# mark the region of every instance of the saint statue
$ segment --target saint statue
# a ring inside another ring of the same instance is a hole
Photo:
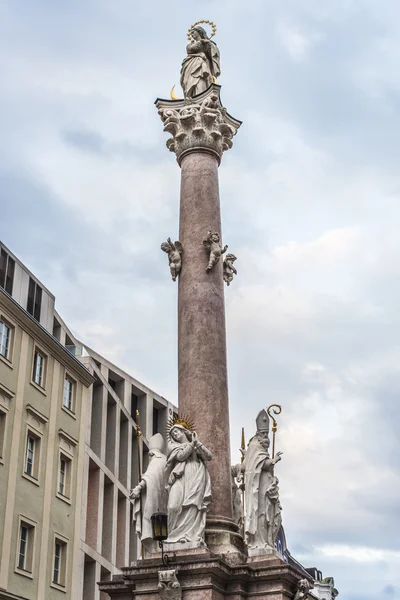
[[[182,64],[180,81],[184,94],[184,98],[191,98],[199,94],[209,88],[213,82],[220,74],[220,54],[217,45],[207,35],[206,31],[200,26],[196,25],[189,31],[192,38],[186,48],[187,54]]]
[[[166,457],[163,452],[164,448],[164,440],[161,434],[157,433],[149,439],[149,465],[140,482],[130,493],[130,498],[134,499],[134,519],[136,522],[136,531],[147,551],[153,553],[158,551],[152,536],[151,515],[157,512],[166,512],[167,504],[167,495],[165,487],[166,483],[165,477],[166,461]]]
[[[192,543],[200,546],[204,544],[204,533],[206,521],[206,515],[211,499],[211,486],[210,477],[205,462],[212,460],[212,454],[199,440],[195,431],[191,431],[186,427],[180,424],[174,424],[169,431],[170,441],[168,450],[167,465],[168,517],[168,527],[169,535],[166,543]]]
[[[279,498],[278,478],[274,475],[274,466],[281,458],[281,452],[276,453],[275,458],[271,458],[269,452],[269,419],[266,411],[262,409],[257,418],[257,433],[250,441],[241,467],[245,474],[244,476],[246,493],[245,498],[245,529],[246,541],[249,549],[260,549],[273,548],[282,522],[281,513],[282,509]]]

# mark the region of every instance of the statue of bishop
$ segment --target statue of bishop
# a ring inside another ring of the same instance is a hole
[[[131,490],[130,497],[134,502],[134,511],[133,520],[136,521],[136,531],[141,540],[141,543],[148,552],[153,553],[158,551],[156,544],[153,540],[152,536],[151,515],[159,511],[166,512],[167,506],[166,477],[165,479],[166,465],[166,457],[164,453],[164,440],[162,434],[158,433],[149,439],[149,466],[136,487]]]
[[[281,514],[282,509],[279,498],[278,480],[274,473],[275,464],[281,459],[281,452],[277,453],[275,457],[271,458],[269,452],[270,441],[269,436],[269,418],[266,411],[262,410],[257,417],[256,421],[257,427],[257,433],[249,442],[244,461],[241,466],[244,476],[246,493],[245,498],[245,530],[246,540],[249,550],[268,550],[273,550],[282,521]]]

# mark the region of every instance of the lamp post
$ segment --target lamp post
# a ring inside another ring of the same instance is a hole
[[[162,552],[162,561],[164,566],[168,566],[169,558],[167,554],[164,554],[163,542],[168,538],[168,517],[166,513],[158,512],[151,515],[152,535],[153,539],[158,542]]]

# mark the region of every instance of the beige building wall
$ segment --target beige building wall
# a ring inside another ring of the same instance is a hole
[[[74,586],[73,570],[80,547],[80,519],[82,507],[82,468],[84,460],[84,423],[88,405],[88,388],[94,380],[84,366],[63,347],[11,298],[0,288],[0,321],[7,324],[11,332],[7,357],[0,355],[0,592],[0,598],[20,597],[33,600],[62,598],[74,600],[80,597]],[[45,358],[42,385],[37,385],[33,380],[33,367],[36,350]],[[73,405],[71,411],[63,406],[64,383],[66,376],[73,382]],[[24,555],[25,563],[23,569],[18,563],[18,553],[21,543],[20,536],[21,520],[28,533]],[[60,494],[60,454],[67,461],[65,493]],[[31,472],[27,473],[27,435],[35,441]],[[59,583],[54,583],[56,541],[60,546]]]
[[[177,410],[171,403],[76,339],[54,308],[55,298],[32,273],[0,242],[0,251],[5,252],[15,264],[12,288],[9,295],[2,288],[0,268],[0,314],[12,329],[12,342],[7,360],[0,355],[0,600],[7,598],[49,600],[60,598],[79,600],[103,600],[96,582],[107,580],[137,558],[140,546],[132,518],[132,505],[128,493],[138,482],[138,452],[136,410],[140,412],[143,446],[141,468],[146,469],[148,462],[148,439],[156,432],[164,433],[167,421]],[[33,527],[34,535],[30,568],[25,571],[18,568],[17,559],[21,518],[24,523]],[[27,476],[24,470],[28,429],[38,442],[40,449],[36,478]],[[64,568],[65,587],[52,584],[56,539],[66,545]],[[69,499],[58,494],[60,471],[60,452],[72,464]],[[41,306],[37,321],[27,313],[29,289],[33,282],[41,288]],[[34,355],[37,348],[46,358],[45,383],[40,387],[32,381]],[[63,389],[66,375],[74,381],[74,412],[63,408]]]

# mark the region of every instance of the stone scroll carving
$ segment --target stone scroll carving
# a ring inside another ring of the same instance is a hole
[[[157,99],[156,104],[159,114],[164,125],[164,131],[170,133],[172,137],[165,142],[170,151],[175,152],[179,163],[185,154],[191,151],[206,151],[215,155],[219,162],[224,151],[229,150],[232,146],[232,139],[240,126],[241,122],[231,117],[221,103],[219,93],[219,86],[214,84],[201,94],[189,99],[174,101]]]
[[[277,462],[281,460],[281,452],[277,453],[274,459],[270,457],[269,450],[270,441],[269,436],[269,419],[266,411],[262,410],[257,417],[256,421],[257,427],[257,433],[250,441],[241,467],[244,472],[245,490],[245,530],[246,540],[249,550],[254,550],[261,554],[264,549],[269,554],[274,547],[282,521],[281,514],[282,508],[280,503],[279,494],[278,480],[274,473],[274,468]]]
[[[220,243],[220,237],[219,233],[215,232],[208,231],[207,237],[203,241],[203,245],[205,249],[209,252],[209,261],[206,270],[209,271],[219,262],[221,255],[225,253],[228,247],[226,244],[223,249]]]
[[[153,553],[158,551],[156,544],[152,538],[151,515],[159,511],[166,512],[167,506],[166,480],[165,476],[166,472],[166,457],[163,452],[164,448],[164,440],[161,434],[157,433],[149,439],[149,465],[141,480],[137,486],[130,491],[130,498],[134,500],[134,509],[133,518],[136,523],[136,531],[143,545],[148,552]]]
[[[190,40],[186,48],[187,54],[182,64],[180,82],[183,90],[185,98],[195,96],[208,89],[221,73],[220,68],[220,55],[218,47],[208,36],[204,28],[196,24],[189,32]]]
[[[311,588],[312,587],[307,579],[300,579],[298,582],[297,590],[295,596],[294,595],[294,600],[307,600],[308,594]]]
[[[159,571],[158,576],[159,576],[158,591],[159,595],[162,600],[181,600],[182,596],[182,589],[177,577],[177,572],[175,569]]]
[[[168,241],[161,244],[161,249],[168,254],[169,265],[172,278],[173,281],[176,281],[177,276],[180,274],[182,266],[182,259],[183,249],[182,244],[178,241],[172,242],[170,237],[166,240]]]
[[[234,254],[230,253],[227,253],[223,265],[223,277],[224,281],[228,284],[226,285],[229,286],[233,279],[234,275],[237,275],[237,271],[233,264],[237,259],[237,258]]]
[[[164,544],[182,544],[182,548],[192,548],[204,545],[204,535],[207,511],[211,500],[211,482],[206,463],[212,459],[212,454],[198,438],[197,433],[180,424],[176,424],[171,427],[169,435],[170,439],[167,462],[168,518],[169,537]]]

